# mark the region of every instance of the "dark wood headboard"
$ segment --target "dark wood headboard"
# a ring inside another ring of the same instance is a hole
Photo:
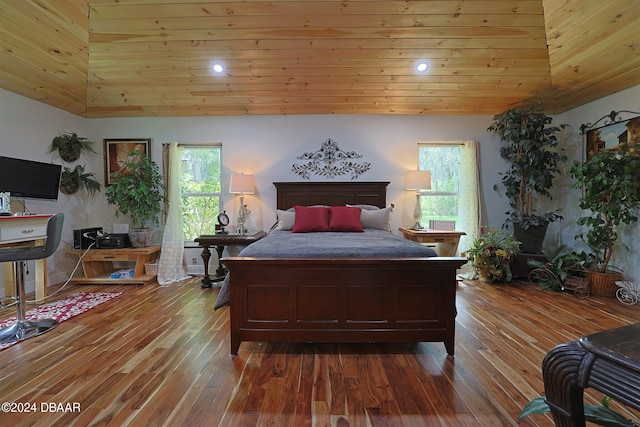
[[[386,194],[389,181],[385,182],[274,182],[277,194],[277,209],[285,210],[294,206],[325,205],[337,206],[348,204],[364,204],[377,206],[381,208],[386,207]]]

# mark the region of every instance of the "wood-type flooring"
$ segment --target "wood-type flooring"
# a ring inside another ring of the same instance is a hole
[[[571,294],[546,292],[526,282],[493,285],[474,281],[460,282],[457,291],[456,355],[448,358],[442,343],[372,344],[332,344],[242,343],[238,357],[229,356],[229,309],[212,310],[218,289],[201,289],[198,277],[173,285],[70,285],[54,298],[82,291],[123,290],[126,294],[63,323],[47,333],[0,351],[0,400],[22,404],[20,412],[0,412],[0,426],[30,426],[326,426],[516,426],[518,415],[526,402],[544,393],[540,366],[545,353],[555,345],[592,333],[640,321],[640,304],[626,307],[613,298],[579,298]],[[549,415],[535,415],[522,422],[521,426],[553,426]],[[588,403],[596,403],[602,396],[590,389],[585,395]],[[613,402],[611,406],[638,420],[638,415]],[[14,315],[14,308],[0,311],[0,319]]]

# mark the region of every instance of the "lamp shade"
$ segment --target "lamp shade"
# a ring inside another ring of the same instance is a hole
[[[431,189],[431,175],[429,171],[414,170],[412,171],[408,171],[406,175],[405,189],[418,191]]]
[[[229,192],[233,194],[253,194],[255,191],[255,187],[253,175],[237,174],[232,174],[230,181],[230,187]]]

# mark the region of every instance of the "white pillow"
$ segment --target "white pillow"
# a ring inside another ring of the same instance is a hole
[[[295,222],[295,212],[284,211],[282,210],[277,210],[278,225],[277,228],[281,230],[288,230],[288,231],[292,230]]]
[[[360,218],[361,224],[363,228],[382,229],[380,230],[390,231],[390,226],[389,221],[390,215],[392,211],[392,207],[388,207],[383,209],[373,210],[362,209]]]
[[[358,207],[364,210],[379,210],[381,209],[377,206],[373,205],[362,204],[358,205],[351,205],[347,204],[347,206],[352,207]]]

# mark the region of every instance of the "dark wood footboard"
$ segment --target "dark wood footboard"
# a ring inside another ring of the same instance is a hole
[[[278,342],[349,343],[362,342],[443,342],[449,356],[454,354],[455,321],[456,269],[467,261],[462,258],[439,258],[335,259],[275,259],[232,257],[222,259],[230,273],[231,354],[237,354],[242,341]]]

